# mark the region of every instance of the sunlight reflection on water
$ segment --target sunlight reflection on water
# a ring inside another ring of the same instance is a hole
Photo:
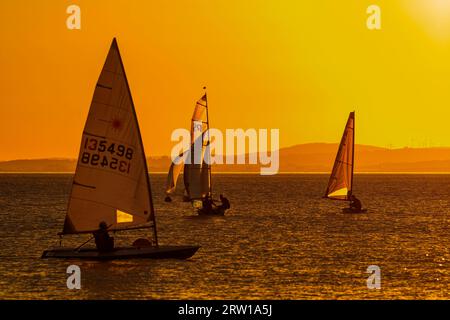
[[[328,177],[324,175],[283,175],[267,177],[248,175],[214,175],[214,189],[228,195],[233,209],[224,217],[196,217],[188,204],[176,200],[169,204],[163,202],[165,175],[155,175],[151,177],[161,244],[200,244],[201,248],[195,256],[188,261],[166,260],[139,260],[99,262],[52,260],[40,260],[42,250],[57,243],[56,234],[62,227],[71,180],[71,175],[18,175],[2,174],[0,178],[0,298],[17,299],[256,299],[309,299],[450,298],[450,252],[449,227],[450,175],[355,175],[355,191],[370,211],[368,215],[344,215],[339,212],[344,203],[321,199]],[[70,291],[66,286],[66,267],[71,264],[78,264],[82,271],[82,289]],[[381,266],[382,290],[368,290],[366,286],[366,267],[372,264]],[[116,234],[117,240],[127,245],[147,230]],[[87,236],[73,240],[80,244]]]

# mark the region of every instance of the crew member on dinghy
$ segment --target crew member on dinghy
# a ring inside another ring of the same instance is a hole
[[[225,210],[223,211],[230,209],[230,204],[229,200],[225,197],[222,195],[224,194],[220,194],[221,205],[218,206],[218,208]]]
[[[106,222],[102,221],[99,225],[99,229],[93,233],[94,238],[97,249],[100,252],[109,252],[114,250],[114,238],[109,236],[108,232],[108,228]]]
[[[362,210],[362,204],[360,200],[354,195],[351,195],[350,200],[350,209],[354,211],[358,212]]]
[[[209,213],[213,211],[213,200],[209,197],[205,197],[202,201],[202,209],[205,213]]]

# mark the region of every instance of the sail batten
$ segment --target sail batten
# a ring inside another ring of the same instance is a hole
[[[82,137],[81,144],[64,226],[63,234],[85,233],[98,229],[99,222],[105,221],[111,230],[123,230],[136,228],[153,220],[153,225],[155,225],[151,192],[145,155],[142,140],[129,86],[116,40],[114,39],[95,88],[94,93]]]
[[[355,119],[354,112],[351,112],[347,121],[339,147],[334,164],[325,195],[325,197],[335,200],[349,200],[352,193],[353,181],[354,157],[354,129]]]

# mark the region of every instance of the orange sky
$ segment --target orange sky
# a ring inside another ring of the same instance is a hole
[[[356,133],[357,143],[399,147],[406,146],[450,146],[448,123],[450,116],[450,1],[438,0],[354,1],[268,1],[256,0],[198,1],[115,1],[5,0],[0,2],[1,73],[0,78],[0,160],[23,158],[76,157],[93,90],[113,36],[117,37],[137,110],[147,155],[169,154],[171,148],[170,135],[174,128],[188,127],[195,101],[202,95],[202,85],[208,85],[211,125],[218,128],[280,128],[281,147],[306,142],[338,142],[349,111],[356,109]],[[382,12],[382,31],[369,31],[366,27],[366,7],[374,3],[380,5]],[[66,7],[71,4],[81,5],[82,30],[66,29]]]

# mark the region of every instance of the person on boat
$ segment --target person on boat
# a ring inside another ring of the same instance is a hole
[[[213,203],[212,199],[208,196],[202,200],[202,210],[206,213],[210,213],[213,209]]]
[[[170,196],[168,195],[167,195],[164,200],[166,202],[171,202],[172,200]]]
[[[353,211],[361,211],[362,207],[362,205],[360,200],[355,197],[357,196],[352,195],[350,199],[350,209]]]
[[[113,250],[114,248],[114,238],[109,236],[108,232],[108,228],[106,222],[102,221],[99,225],[99,229],[93,233],[97,250],[100,252],[109,252]]]
[[[218,206],[218,208],[225,210],[223,211],[230,209],[230,204],[229,200],[225,197],[224,198],[223,194],[220,194],[221,205]]]

